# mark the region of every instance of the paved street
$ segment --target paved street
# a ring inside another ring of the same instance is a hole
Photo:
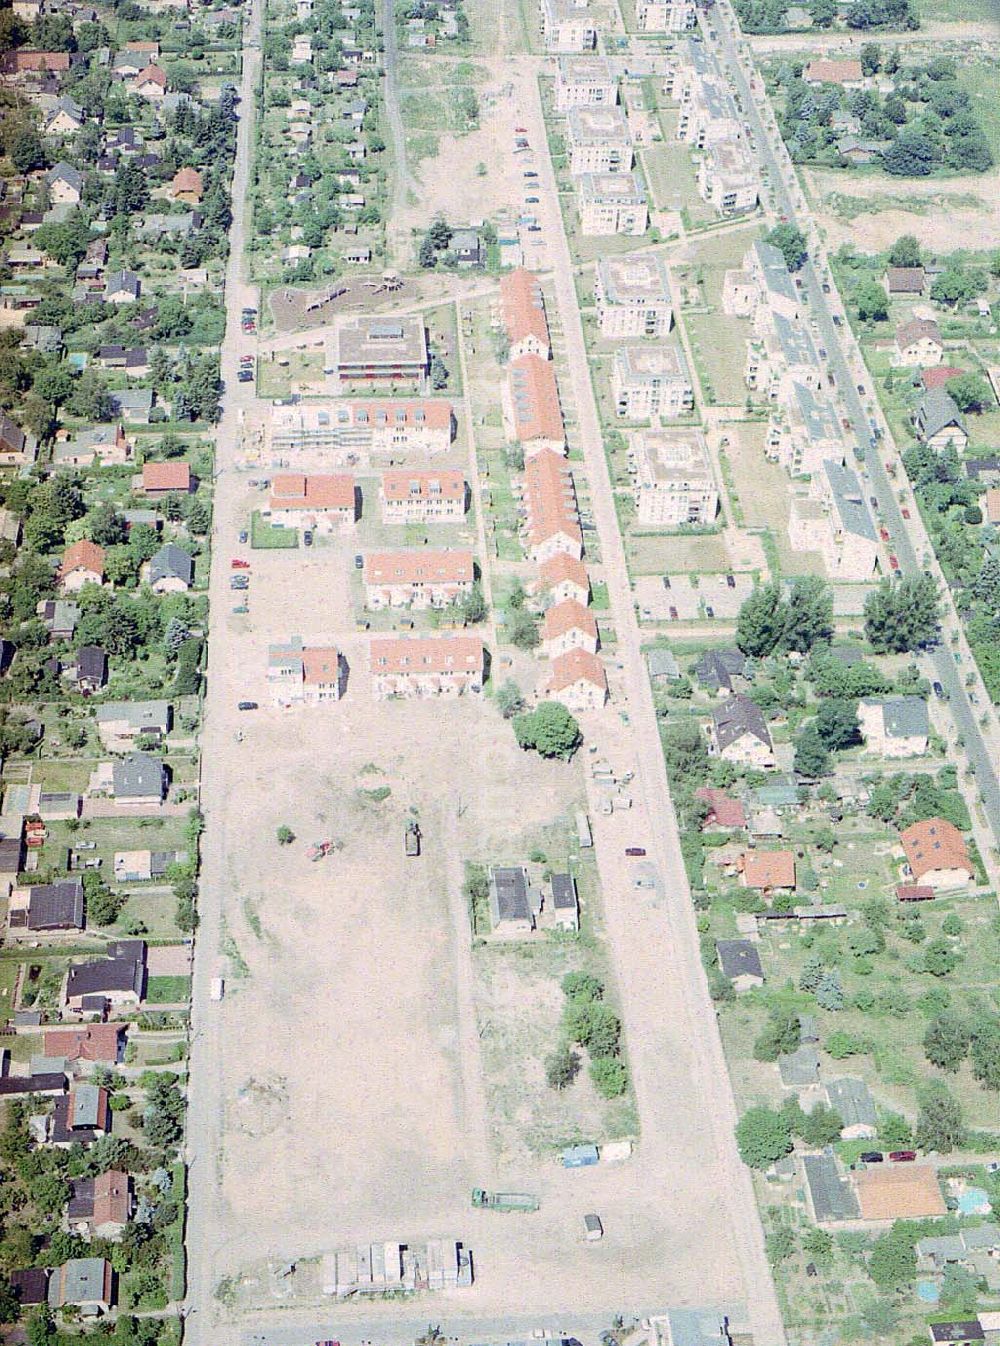
[[[713,11],[716,53],[730,75],[756,139],[759,160],[768,171],[778,213],[801,223],[809,241],[810,257],[802,269],[803,288],[837,382],[837,388],[858,443],[864,447],[868,489],[878,500],[880,515],[891,535],[893,548],[904,574],[917,574],[930,567],[946,600],[944,630],[962,630],[915,504],[910,508],[910,520],[903,520],[897,493],[906,481],[900,464],[895,482],[887,474],[885,461],[899,458],[898,449],[892,443],[868,377],[846,353],[850,339],[846,324],[839,328],[833,323],[833,312],[844,313],[835,294],[824,294],[818,236],[803,213],[801,194],[775,124],[761,116],[761,96],[754,97],[747,74],[748,57],[740,58],[738,29],[728,0],[720,0]],[[959,635],[960,665],[946,640],[927,653],[932,677],[941,683],[976,780],[994,848],[1000,845],[1000,799],[995,748],[991,749],[977,721],[988,699],[980,684],[980,710],[973,710],[964,682],[965,672],[975,668],[970,650]],[[884,452],[870,446],[872,418],[884,435]],[[995,875],[995,859],[987,854],[984,858]],[[870,419],[864,405],[869,402],[877,411]],[[866,390],[864,401],[856,389],[859,382]]]

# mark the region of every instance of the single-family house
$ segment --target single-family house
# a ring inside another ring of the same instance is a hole
[[[149,562],[148,581],[153,591],[160,594],[186,592],[190,589],[194,575],[194,561],[189,552],[174,543],[167,543],[156,552]]]
[[[189,464],[182,460],[168,460],[143,463],[141,478],[136,484],[145,496],[155,499],[176,493],[187,494],[192,490],[193,480]]]
[[[90,1238],[100,1238],[116,1241],[120,1240],[131,1215],[133,1207],[131,1180],[127,1173],[117,1170],[109,1170],[94,1177],[73,1179],[71,1183],[71,1193],[66,1209],[67,1222],[71,1232]]]
[[[68,1062],[92,1062],[116,1064],[122,1059],[126,1026],[122,1023],[93,1023],[79,1026],[46,1029],[43,1038],[44,1054],[50,1058],[61,1057]]]
[[[898,758],[923,755],[927,750],[929,731],[927,704],[922,697],[912,695],[887,698],[864,698],[859,702],[858,711],[860,730],[865,743],[865,752],[884,758]]]
[[[138,300],[141,290],[141,281],[137,274],[126,269],[121,269],[109,274],[105,283],[104,296],[104,302],[118,305],[132,303]]]
[[[765,980],[763,968],[756,945],[752,941],[745,939],[716,940],[716,949],[719,966],[724,976],[729,979],[737,993],[762,986]]]
[[[701,656],[694,666],[694,674],[700,686],[718,693],[730,693],[737,689],[738,682],[745,680],[747,671],[747,662],[745,657],[737,648],[709,650]]]
[[[110,1096],[106,1088],[87,1083],[75,1083],[68,1094],[56,1099],[49,1142],[60,1149],[80,1144],[88,1145],[111,1131],[112,1117],[110,1106]]]
[[[146,984],[146,946],[143,940],[133,939],[118,941],[108,945],[108,957],[71,965],[67,973],[63,998],[66,1009],[80,1013],[101,1012],[108,1006],[119,1008],[126,1006],[137,1007],[144,997]]]
[[[74,669],[74,679],[77,690],[86,695],[99,691],[106,685],[108,674],[108,660],[106,652],[98,645],[85,645],[78,648]]]
[[[167,77],[162,68],[155,64],[149,64],[136,74],[131,83],[131,91],[141,98],[148,100],[157,101],[164,99],[167,91]]]
[[[46,182],[52,206],[73,206],[80,203],[83,193],[83,174],[72,165],[60,160],[46,175]]]
[[[895,363],[903,367],[920,368],[939,365],[943,359],[944,345],[938,325],[933,319],[915,318],[900,324],[895,333]]]
[[[491,867],[489,869],[489,903],[493,934],[506,935],[529,933],[535,928],[535,914],[533,910],[527,872],[522,866],[510,867]]]
[[[58,571],[59,585],[64,592],[77,592],[87,583],[103,585],[105,554],[103,548],[87,539],[83,539],[70,545],[65,551]]]
[[[581,649],[592,655],[597,653],[599,641],[597,624],[591,610],[570,597],[551,606],[544,612],[542,630],[542,651],[548,658],[554,659],[573,649]]]
[[[308,475],[297,473],[281,473],[273,477],[268,509],[264,514],[273,526],[310,529],[328,532],[338,527],[355,523],[359,513],[359,492],[353,476],[348,474]]]
[[[200,205],[204,193],[202,173],[189,166],[178,170],[171,181],[167,194],[171,200],[193,205]]]
[[[48,1304],[51,1309],[56,1310],[75,1305],[85,1317],[109,1312],[115,1301],[115,1275],[110,1261],[100,1257],[71,1259],[53,1270],[48,1289]]]
[[[936,891],[965,886],[974,879],[974,871],[962,833],[952,823],[941,817],[935,817],[912,824],[899,834],[909,872],[917,884],[929,886]]]
[[[855,58],[843,59],[815,59],[808,62],[803,70],[802,77],[805,83],[812,85],[821,85],[825,83],[835,84],[845,89],[860,89],[863,85],[863,73],[861,61]]]
[[[710,751],[727,761],[762,768],[773,767],[775,762],[772,742],[763,713],[753,701],[741,694],[735,694],[713,710],[709,733]]]
[[[922,265],[901,267],[891,266],[886,269],[884,283],[887,292],[890,297],[905,296],[919,296],[923,294],[926,284],[926,274]]]
[[[47,1303],[50,1272],[48,1268],[34,1267],[11,1271],[7,1279],[10,1287],[22,1310]]]
[[[103,746],[111,752],[127,752],[139,738],[161,741],[169,733],[172,723],[172,708],[170,703],[164,699],[138,702],[109,702],[97,707],[96,715],[98,731]]]
[[[707,810],[702,826],[706,828],[717,828],[727,830],[743,829],[748,824],[743,804],[720,788],[712,787],[699,787],[695,792],[695,798],[706,805]]]
[[[918,437],[930,447],[939,451],[951,446],[961,453],[967,445],[969,437],[965,418],[949,393],[943,388],[932,388],[924,393],[919,403],[915,417],[915,427]]]
[[[131,753],[124,759],[115,761],[112,768],[113,796],[116,803],[123,807],[141,808],[161,804],[166,794],[168,784],[167,769],[162,760],[145,753]]]
[[[550,881],[552,915],[557,928],[575,931],[579,930],[579,903],[576,883],[572,874],[564,872],[552,874]]]
[[[945,1215],[947,1208],[941,1191],[936,1168],[932,1165],[919,1163],[891,1164],[874,1164],[853,1175],[862,1218],[871,1221],[891,1221],[907,1219],[923,1219]]]
[[[43,134],[48,137],[69,137],[76,134],[82,127],[86,118],[83,108],[70,96],[65,95],[58,98],[55,104],[43,122]]]
[[[343,658],[335,647],[306,647],[300,637],[295,636],[286,644],[271,644],[268,653],[267,678],[274,706],[315,705],[338,701],[342,693],[345,668]]]
[[[81,931],[84,927],[84,895],[82,881],[77,877],[15,890],[9,898],[8,917],[9,934],[13,938],[43,934],[47,936]]]
[[[875,1104],[867,1085],[860,1079],[846,1077],[829,1081],[826,1085],[827,1100],[829,1105],[839,1116],[842,1122],[841,1138],[845,1140],[870,1139],[877,1134],[877,1114]]]
[[[778,891],[794,891],[796,883],[795,853],[789,850],[763,851],[754,849],[745,851],[739,862],[740,878],[743,887],[768,893]]]

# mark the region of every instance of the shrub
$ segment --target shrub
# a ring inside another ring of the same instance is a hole
[[[628,1088],[628,1072],[623,1062],[616,1057],[598,1056],[591,1060],[589,1072],[595,1087],[602,1097],[609,1099],[621,1096]]]

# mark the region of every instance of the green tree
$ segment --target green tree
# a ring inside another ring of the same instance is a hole
[[[750,656],[761,657],[771,654],[780,646],[785,634],[786,624],[786,610],[782,599],[780,586],[774,582],[755,588],[741,606],[737,619],[736,642],[742,652]]]
[[[890,247],[887,258],[889,265],[896,267],[916,267],[922,265],[922,255],[919,243],[915,236],[908,234],[898,237]]]
[[[802,653],[808,652],[818,643],[828,641],[833,633],[833,609],[832,592],[826,582],[818,577],[803,577],[793,581],[785,607],[781,640],[781,648]]]
[[[844,1008],[845,997],[839,972],[835,969],[825,972],[816,990],[816,1002],[822,1008],[829,1011],[838,1011]]]
[[[517,648],[527,651],[537,648],[540,642],[540,636],[537,622],[530,612],[523,609],[517,611],[509,626],[510,638]]]
[[[546,1058],[545,1065],[546,1082],[550,1088],[560,1091],[566,1088],[575,1080],[580,1068],[580,1056],[567,1044],[562,1044]]]
[[[568,760],[582,741],[582,735],[577,721],[561,703],[552,701],[543,701],[531,712],[522,713],[513,719],[515,737],[520,747],[527,750],[533,749],[545,758],[558,757]]]
[[[858,317],[862,321],[884,321],[888,316],[888,299],[885,289],[874,278],[860,282],[854,291],[853,296]]]
[[[918,1090],[919,1109],[915,1131],[915,1142],[921,1149],[946,1154],[957,1148],[962,1148],[967,1141],[967,1129],[965,1125],[961,1106],[944,1084],[939,1081],[927,1081]]]
[[[895,176],[928,176],[940,160],[940,153],[934,141],[916,128],[906,126],[883,154],[883,166],[888,173]]]
[[[986,1088],[993,1091],[1000,1091],[1000,1019],[987,1015],[978,1015],[971,1024],[971,1047],[970,1054],[973,1076]]]
[[[778,1265],[792,1257],[796,1250],[796,1241],[792,1229],[787,1226],[783,1225],[766,1235],[766,1252],[769,1263],[773,1266]]]
[[[488,609],[481,586],[477,581],[471,587],[468,593],[461,600],[458,606],[464,621],[473,624],[484,621],[488,613]]]
[[[887,1113],[880,1116],[878,1131],[879,1139],[883,1147],[892,1149],[909,1147],[913,1142],[913,1131],[908,1121],[901,1114]]]
[[[6,1281],[0,1281],[0,1325],[4,1325],[16,1323],[20,1316],[20,1304],[17,1296]]]
[[[967,1055],[971,1035],[968,1025],[955,1013],[945,1013],[932,1020],[928,1025],[923,1038],[924,1051],[928,1061],[941,1069],[955,1073]]]
[[[833,751],[843,750],[861,742],[861,737],[856,704],[848,700],[831,698],[823,701],[820,705],[815,722],[817,732],[825,747]]]
[[[879,654],[916,651],[936,639],[939,616],[939,604],[935,581],[929,575],[907,576],[898,582],[885,579],[868,596],[864,603],[865,633],[874,650]]]
[[[980,1293],[980,1278],[961,1264],[948,1264],[945,1268],[941,1283],[941,1303],[957,1314],[975,1316]]]
[[[513,679],[507,679],[498,689],[495,697],[496,705],[504,719],[510,719],[524,710],[525,703],[524,698],[518,685]]]
[[[562,992],[568,999],[589,1002],[599,1001],[603,999],[604,989],[603,983],[596,977],[591,974],[580,971],[573,971],[564,976],[561,983]]]
[[[912,1237],[898,1221],[877,1239],[868,1257],[868,1272],[875,1284],[883,1291],[899,1291],[907,1288],[915,1277],[917,1266],[916,1254]]]
[[[831,770],[830,755],[817,730],[815,724],[807,724],[799,733],[795,740],[794,769],[798,774],[808,777],[814,777],[829,774]]]
[[[979,269],[963,267],[959,264],[953,264],[935,277],[931,287],[931,297],[938,302],[951,306],[971,300],[985,291],[987,284],[986,274]]]
[[[809,1113],[803,1113],[803,1119],[797,1132],[807,1145],[818,1147],[830,1145],[839,1139],[844,1124],[839,1112],[820,1102]]]
[[[948,380],[945,385],[945,389],[962,412],[972,412],[979,413],[994,405],[994,400],[988,384],[984,378],[974,373],[963,373]]]
[[[770,1013],[768,1021],[755,1040],[753,1047],[753,1055],[756,1060],[766,1062],[776,1062],[780,1056],[794,1052],[800,1044],[801,1034],[799,1019],[796,1012],[775,1010]]]
[[[430,364],[430,376],[432,388],[439,391],[447,387],[449,379],[449,372],[446,365],[439,355],[435,354],[432,358]]]
[[[961,956],[959,952],[947,939],[937,938],[928,943],[924,951],[924,970],[937,978],[949,975],[957,966]]]
[[[280,825],[276,832],[276,838],[279,845],[286,846],[292,844],[295,839],[295,835],[291,828],[286,825]]]
[[[787,1118],[780,1113],[763,1106],[749,1108],[736,1125],[736,1138],[742,1161],[751,1168],[765,1169],[791,1151],[793,1147],[791,1131]]]
[[[874,43],[866,43],[861,46],[859,55],[864,75],[870,77],[877,73],[881,66],[881,51],[878,45]]]
[[[789,271],[794,272],[800,269],[806,260],[807,253],[805,235],[792,223],[780,223],[765,235],[764,240],[776,248],[781,252]]]
[[[627,1068],[621,1060],[615,1057],[600,1056],[591,1060],[589,1068],[590,1077],[598,1093],[605,1099],[611,1099],[619,1097],[627,1091],[629,1078]]]

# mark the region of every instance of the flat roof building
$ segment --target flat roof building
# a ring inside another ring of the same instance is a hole
[[[361,317],[343,320],[334,339],[332,370],[342,382],[367,381],[400,382],[419,382],[425,378],[429,369],[428,343],[423,317],[418,314],[387,317]]]
[[[693,428],[635,432],[629,437],[635,453],[636,478],[635,495],[639,522],[667,527],[712,524],[718,510],[719,496],[712,472],[706,441],[700,430]]]
[[[601,337],[615,340],[633,337],[662,337],[669,332],[672,321],[672,298],[666,266],[660,257],[646,254],[625,254],[620,256],[599,258],[595,272],[595,297]]]
[[[615,350],[611,373],[611,385],[616,414],[624,419],[647,420],[658,416],[664,420],[671,420],[690,413],[694,406],[694,391],[689,369],[681,346],[675,339],[642,346],[620,346]]]

